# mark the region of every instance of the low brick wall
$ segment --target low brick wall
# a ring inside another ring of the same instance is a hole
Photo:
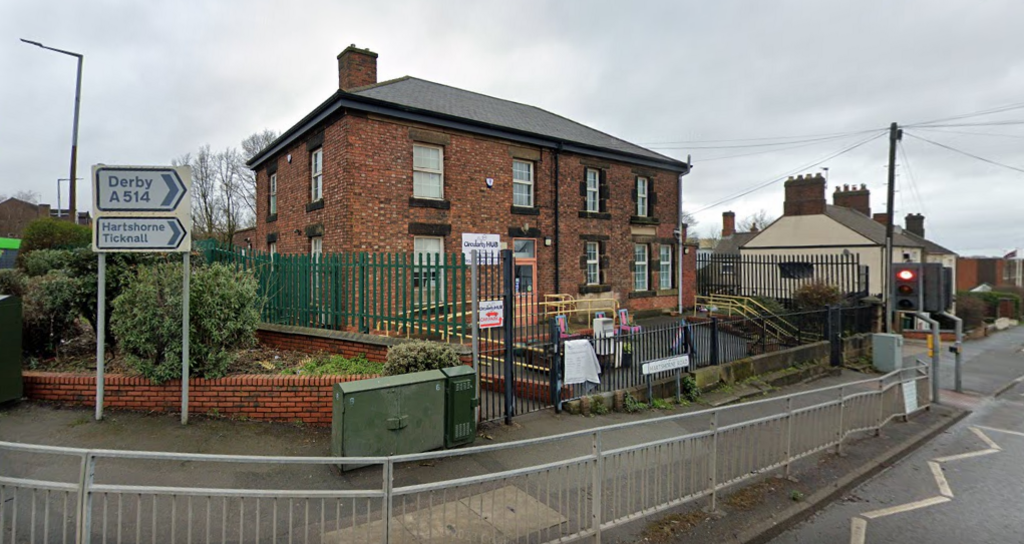
[[[383,364],[386,360],[387,350],[392,346],[411,341],[409,339],[331,330],[266,324],[261,324],[257,331],[257,338],[261,345],[275,349],[299,351],[309,353],[327,352],[352,358],[363,354],[367,360]],[[464,364],[472,364],[472,353],[469,347],[455,344],[455,349],[459,352],[460,358]]]
[[[254,420],[288,422],[300,421],[311,426],[330,426],[332,414],[332,388],[335,383],[373,378],[377,376],[274,376],[245,375],[214,379],[189,379],[189,407],[192,414],[215,414],[228,417],[243,417]],[[156,385],[143,378],[108,375],[105,379],[104,405],[106,409],[151,412],[180,412],[181,400],[181,381],[176,380]],[[24,396],[32,400],[49,401],[81,406],[95,406],[96,377],[92,376],[28,371],[24,373]]]

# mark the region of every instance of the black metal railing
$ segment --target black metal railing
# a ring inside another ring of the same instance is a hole
[[[845,299],[856,300],[869,294],[868,267],[860,264],[857,254],[774,255],[697,254],[697,294],[702,296],[719,295],[731,295],[775,299],[788,308],[793,308],[794,294],[804,286],[819,283],[835,286]]]

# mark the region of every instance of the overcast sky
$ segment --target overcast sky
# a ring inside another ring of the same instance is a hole
[[[862,141],[895,120],[907,126],[1024,102],[1024,1],[948,1],[925,0],[648,2],[636,1],[254,1],[148,2],[31,0],[0,3],[0,195],[31,189],[55,204],[57,179],[68,177],[75,74],[75,59],[18,42],[21,37],[85,54],[77,176],[88,179],[91,164],[162,164],[207,142],[219,150],[262,128],[287,129],[337,89],[336,55],[351,43],[378,52],[378,80],[408,75],[537,106],[681,159],[692,154],[695,169],[685,180],[685,207],[697,213],[698,231],[719,230],[722,211],[733,210],[739,219],[763,209],[776,216],[782,212],[782,182],[715,206],[720,201],[788,173],[829,171],[830,185],[864,183],[871,189],[873,211],[884,211],[887,141],[883,136],[816,166],[808,166]],[[970,124],[962,127],[907,128],[899,163],[897,217],[923,212],[928,237],[965,255],[998,254],[1023,245],[1024,173],[975,160],[909,136],[913,134],[1007,165],[1024,168],[1024,112],[1024,108],[932,124]],[[78,191],[80,211],[91,207],[91,191],[83,182]]]

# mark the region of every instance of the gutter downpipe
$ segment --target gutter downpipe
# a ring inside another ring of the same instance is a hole
[[[553,239],[554,251],[554,293],[560,293],[560,256],[559,233],[560,202],[559,198],[560,190],[560,172],[559,157],[563,146],[560,141],[554,152],[554,231]]]
[[[683,307],[684,303],[683,299],[684,255],[684,246],[686,241],[684,235],[683,195],[683,177],[690,173],[692,167],[691,158],[688,154],[686,170],[679,175],[678,180],[678,229],[679,234],[677,269],[678,280],[677,284],[678,288],[678,310],[681,317],[683,314]]]

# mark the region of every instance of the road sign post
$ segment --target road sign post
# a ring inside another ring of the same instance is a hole
[[[183,254],[182,335],[182,425],[188,421],[189,299],[191,232],[191,171],[189,167],[131,166],[95,165],[92,170],[94,227],[93,232],[93,251],[98,254],[97,339],[97,368],[96,419],[101,421],[103,414],[105,356],[105,312],[106,254],[121,252],[179,252]]]

